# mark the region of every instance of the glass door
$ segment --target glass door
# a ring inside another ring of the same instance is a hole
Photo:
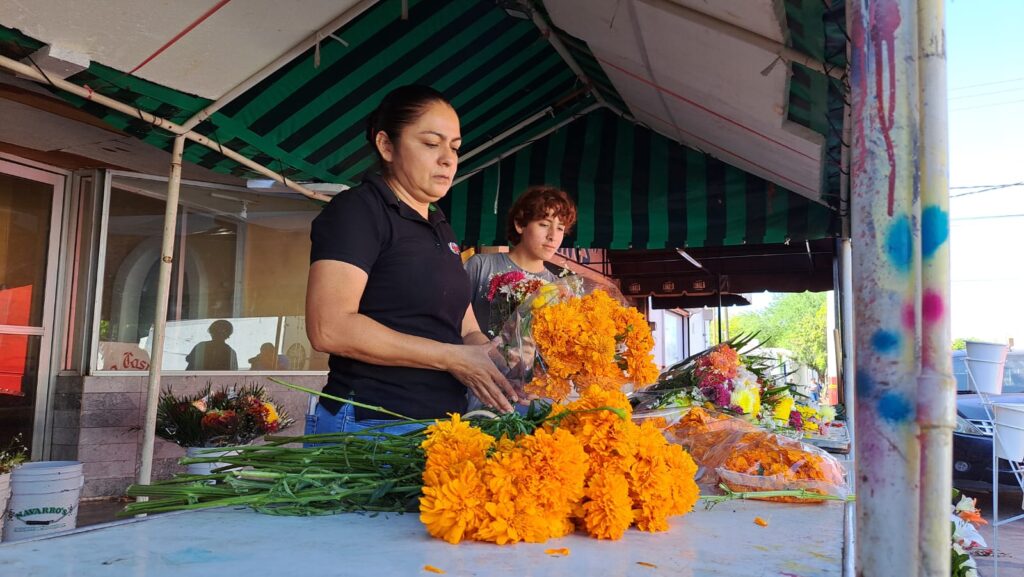
[[[55,296],[57,250],[59,246],[60,220],[65,176],[0,160],[0,446],[6,446],[16,435],[31,449],[33,458],[41,458],[46,417]]]

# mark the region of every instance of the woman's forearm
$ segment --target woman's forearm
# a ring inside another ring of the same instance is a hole
[[[447,370],[452,346],[429,339],[405,334],[393,330],[362,314],[350,313],[334,319],[330,327],[318,322],[316,329],[310,331],[310,342],[316,350],[365,362],[385,366],[396,366],[442,370]]]

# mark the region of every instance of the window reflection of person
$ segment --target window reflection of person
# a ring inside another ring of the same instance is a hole
[[[208,329],[211,340],[198,343],[186,357],[187,365],[186,370],[237,370],[237,357],[235,352],[226,342],[233,332],[233,326],[229,321],[221,319],[213,322]]]
[[[273,343],[266,342],[261,345],[259,354],[249,359],[250,367],[251,370],[283,370],[288,368],[288,358],[282,355],[278,355],[276,348]]]

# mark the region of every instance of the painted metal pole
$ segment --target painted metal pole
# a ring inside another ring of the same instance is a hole
[[[955,428],[956,383],[952,373],[950,319],[948,312],[950,299],[950,271],[948,167],[947,91],[944,14],[944,0],[918,0],[918,56],[920,111],[919,157],[920,161],[921,297],[921,372],[918,382],[918,423],[921,430],[921,487],[920,548],[922,577],[950,575],[949,532],[949,506],[952,496],[952,434]]]
[[[916,1],[912,0],[855,0],[849,4],[849,28],[852,38],[851,83],[853,140],[851,169],[852,271],[855,283],[856,395],[855,417],[857,421],[856,448],[857,501],[856,572],[863,577],[886,575],[914,576],[918,574],[920,448],[916,418],[917,374],[917,261],[914,249],[918,102]]]
[[[181,177],[182,159],[185,136],[181,135],[174,138],[171,159],[171,165],[166,202],[158,281],[150,366],[146,399],[146,409],[143,427],[143,438],[138,479],[139,484],[149,484],[151,480],[158,401],[159,397],[166,324],[177,222],[177,209]],[[138,499],[145,500],[145,496]]]

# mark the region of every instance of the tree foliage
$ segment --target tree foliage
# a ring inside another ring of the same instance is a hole
[[[790,350],[794,355],[795,360],[812,368],[821,375],[825,374],[827,362],[827,314],[826,293],[813,293],[806,292],[777,295],[769,305],[760,311],[740,314],[730,319],[729,326],[729,334],[752,333],[756,332],[762,341],[770,341],[770,346]]]

